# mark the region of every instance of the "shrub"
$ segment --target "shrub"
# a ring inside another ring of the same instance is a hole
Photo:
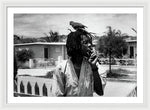
[[[109,71],[107,71],[107,78],[129,78],[129,74],[136,74],[136,72],[123,69],[112,69],[112,73],[109,73]]]
[[[29,49],[21,49],[16,52],[17,60],[23,63],[26,63],[24,62],[29,61],[29,59],[33,58],[33,51]]]

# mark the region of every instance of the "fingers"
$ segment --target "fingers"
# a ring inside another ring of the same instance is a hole
[[[90,58],[89,61],[91,64],[96,64],[98,60],[98,57],[94,57],[96,58]]]
[[[89,62],[92,64],[96,64],[99,57],[98,58],[98,54],[96,50],[94,49],[93,48],[91,52],[93,53],[90,55]]]
[[[97,56],[97,52],[94,50],[92,50],[92,52],[90,56],[90,58],[93,58]]]
[[[96,53],[92,53],[91,55],[91,59],[92,58],[98,55]]]
[[[95,64],[96,64],[96,63],[98,59],[98,57],[97,57],[90,63]]]

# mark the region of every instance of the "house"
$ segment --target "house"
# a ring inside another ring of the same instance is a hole
[[[64,42],[58,42],[54,43],[53,41],[53,43],[43,42],[36,42],[32,43],[28,43],[18,44],[14,44],[15,48],[15,50],[26,48],[30,49],[32,50],[34,54],[34,58],[48,59],[52,58],[56,60],[58,60],[58,56],[61,56],[62,59],[66,59],[67,57],[66,49],[65,44]]]
[[[56,60],[58,60],[59,56],[63,59],[61,60],[63,60],[67,59],[67,55],[66,44],[65,42],[36,42],[32,43],[28,43],[18,44],[14,44],[16,50],[20,49],[27,48],[32,50],[34,54],[34,58],[50,59],[52,58]],[[136,58],[137,54],[137,41],[138,40],[134,39],[129,38],[131,39],[126,39],[127,44],[128,46],[127,53],[129,58]],[[96,41],[94,39],[93,43],[96,45]]]
[[[136,58],[137,56],[137,39],[135,37],[134,39],[130,38],[128,39],[126,39],[127,45],[128,46],[127,53],[129,56],[129,58]]]

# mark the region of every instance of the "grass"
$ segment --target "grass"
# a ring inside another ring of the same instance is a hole
[[[108,69],[106,72],[107,72],[107,78],[111,78],[122,79],[132,79],[136,80],[136,71],[131,71],[124,69],[118,68],[120,69],[112,69],[110,74]],[[47,75],[41,76],[33,76],[35,77],[46,78],[50,78],[51,79],[53,77],[54,71],[51,71],[46,74]],[[31,76],[29,75],[20,75],[23,76]]]
[[[131,71],[123,69],[112,69],[110,74],[108,69],[107,74],[107,78],[114,78],[127,79],[136,79],[136,71]]]

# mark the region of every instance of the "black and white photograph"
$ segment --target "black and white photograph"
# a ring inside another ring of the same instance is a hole
[[[7,22],[11,24],[11,39],[12,47],[10,47],[12,51],[11,56],[12,60],[11,67],[13,71],[9,77],[13,82],[12,86],[8,86],[11,91],[12,98],[21,98],[28,97],[32,98],[37,97],[42,99],[44,97],[50,98],[59,97],[71,97],[73,98],[78,97],[83,98],[87,97],[92,98],[96,97],[100,99],[103,98],[138,98],[138,93],[143,93],[137,90],[141,87],[138,82],[138,78],[142,76],[142,72],[139,76],[137,67],[139,58],[142,53],[142,50],[138,49],[138,37],[142,38],[144,36],[138,36],[144,31],[139,29],[138,24],[139,20],[138,11],[134,8],[125,9],[119,8],[112,9],[106,8],[68,8],[71,10],[55,8],[57,10],[48,9],[52,11],[48,12],[35,10],[31,8],[26,11],[21,11],[11,13],[11,22]],[[123,10],[121,14],[121,9]]]

